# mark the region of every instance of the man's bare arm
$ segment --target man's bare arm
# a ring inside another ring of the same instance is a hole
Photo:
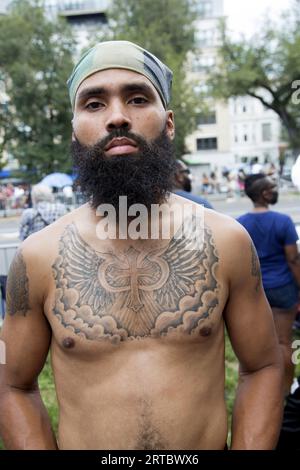
[[[7,285],[7,308],[5,320],[1,333],[1,338],[6,347],[6,365],[0,365],[0,434],[7,449],[57,449],[56,440],[52,431],[48,415],[40,396],[37,380],[38,376],[44,365],[48,352],[51,336],[50,330],[42,309],[42,285],[37,266],[29,268],[28,257],[24,256],[28,250],[24,249],[17,252],[10,269]],[[27,241],[26,246],[31,245]]]
[[[283,403],[282,372],[282,362],[271,310],[265,296],[261,282],[260,267],[255,248],[244,230],[239,228],[232,252],[232,259],[230,279],[230,294],[225,313],[225,320],[233,348],[240,362],[240,377],[233,414],[232,431],[232,449],[243,449],[247,450],[262,449],[266,450],[275,448],[277,441],[281,424]]]
[[[284,247],[285,251],[286,258],[289,266],[293,274],[297,284],[300,290],[300,253],[298,253],[297,244],[292,244],[294,245],[287,245]]]

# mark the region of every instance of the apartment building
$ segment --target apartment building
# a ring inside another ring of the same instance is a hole
[[[0,14],[4,14],[7,10],[7,8],[10,2],[10,0],[0,0]]]
[[[224,101],[216,102],[210,99],[207,103],[207,112],[198,115],[197,122],[197,128],[186,140],[186,144],[189,154],[185,155],[184,159],[189,165],[193,166],[193,172],[195,179],[194,185],[197,190],[200,185],[201,174],[213,171],[221,174],[223,167],[228,167],[233,165],[234,159],[230,148],[231,144],[230,135],[230,120],[228,103]],[[220,43],[219,24],[224,15],[223,0],[198,0],[198,16],[196,22],[196,41],[198,53],[194,54],[191,60],[190,75],[192,82],[196,84],[197,90],[205,92],[207,88],[208,72],[215,66],[217,59],[217,53]]]
[[[229,101],[231,150],[233,154],[235,163],[250,163],[256,156],[260,164],[271,163],[269,162],[278,163],[280,149],[284,145],[281,141],[281,125],[280,120],[277,114],[271,110],[265,108],[259,100],[246,96],[242,97],[232,98]]]
[[[97,28],[103,28],[106,23],[107,25],[107,10],[110,4],[110,0],[45,0],[45,6],[47,13],[51,16],[58,15],[64,17],[72,27],[79,45],[78,54],[80,49],[89,43],[89,37],[92,32],[97,30]]]

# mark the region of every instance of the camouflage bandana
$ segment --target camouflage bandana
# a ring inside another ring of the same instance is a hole
[[[133,43],[126,41],[109,41],[96,44],[93,48],[89,49],[82,57],[74,68],[72,73],[67,82],[72,108],[74,109],[76,93],[80,85],[86,78],[95,73],[104,70],[114,68],[131,70],[147,77],[155,87],[159,94],[165,109],[169,103],[172,83],[172,71],[157,58],[152,54],[139,46]]]

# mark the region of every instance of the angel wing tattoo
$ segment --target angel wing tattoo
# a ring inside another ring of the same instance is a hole
[[[166,248],[149,251],[140,251],[131,246],[124,252],[97,252],[83,240],[74,223],[66,227],[59,244],[59,255],[52,266],[56,287],[56,297],[53,312],[64,326],[71,329],[77,334],[86,338],[98,340],[107,337],[116,341],[140,337],[162,335],[175,328],[179,328],[188,333],[195,332],[200,320],[209,316],[218,303],[216,272],[218,259],[211,232],[205,227],[203,250],[193,249],[193,239],[190,235],[191,225],[185,230],[180,238],[174,236]]]

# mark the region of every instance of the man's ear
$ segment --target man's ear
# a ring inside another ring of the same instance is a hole
[[[166,130],[167,134],[172,141],[175,137],[175,127],[174,114],[172,110],[168,110],[166,113],[167,118],[166,119]]]

